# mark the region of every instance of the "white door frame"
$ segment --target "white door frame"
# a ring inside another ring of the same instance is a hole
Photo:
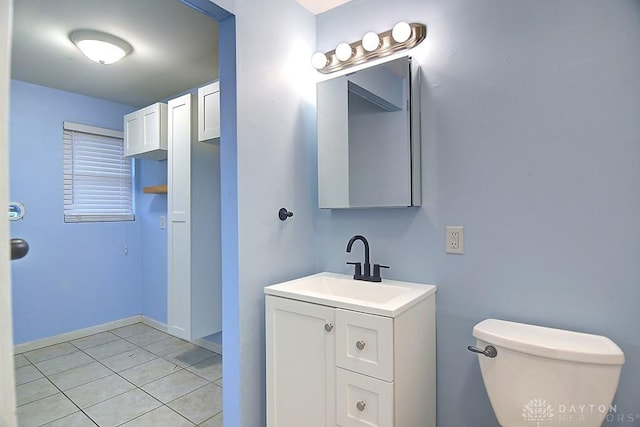
[[[9,242],[9,222],[5,213],[1,213],[2,217],[0,221],[0,362],[0,427],[16,427],[16,410],[14,368],[11,306],[11,288]],[[7,209],[9,188],[8,181],[8,135],[10,58],[13,0],[0,0],[0,212]]]

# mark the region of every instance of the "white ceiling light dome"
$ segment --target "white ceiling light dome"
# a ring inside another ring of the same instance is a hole
[[[132,46],[124,40],[107,33],[91,30],[79,30],[72,32],[69,36],[70,39],[86,57],[95,62],[103,65],[110,64],[117,62],[133,51]]]

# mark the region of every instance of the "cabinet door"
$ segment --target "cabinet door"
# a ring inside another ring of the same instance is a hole
[[[139,111],[136,111],[124,116],[124,132],[125,152],[125,156],[131,156],[140,152],[142,143],[141,141],[142,135],[141,131],[142,129]]]
[[[160,160],[167,158],[167,105],[163,103],[157,103],[150,106],[124,116],[124,124],[125,156],[134,156],[137,158]]]
[[[203,141],[220,138],[220,95],[219,82],[215,82],[198,89],[198,140]]]
[[[335,401],[335,367],[334,308],[271,296],[266,296],[266,357],[267,379],[267,427],[332,427],[336,426]]]
[[[191,163],[191,94],[180,97],[169,101],[169,115],[168,119],[169,135],[168,172],[168,320],[168,332],[178,337],[191,340],[191,218],[190,214],[191,200],[191,181],[190,177]]]
[[[165,104],[157,103],[140,110],[140,116],[142,131],[141,152],[152,152],[155,150],[167,150],[166,140],[167,142],[166,134],[167,108]]]

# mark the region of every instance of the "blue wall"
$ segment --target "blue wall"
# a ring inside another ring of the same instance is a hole
[[[123,223],[64,224],[62,213],[62,161],[61,128],[63,120],[122,130],[122,116],[136,108],[13,80],[11,90],[11,197],[28,205],[25,221],[12,223],[12,235],[26,238],[32,246],[29,256],[20,262],[13,263],[15,344],[21,343],[140,314],[162,323],[167,323],[167,229],[160,229],[160,216],[167,216],[167,194],[143,194],[143,187],[167,183],[167,161],[135,159],[135,222]],[[39,301],[45,306],[54,301],[50,308],[40,312],[41,322],[31,320],[35,300],[50,293],[55,298]],[[81,257],[71,277],[65,270],[69,264],[61,258],[73,255]],[[61,310],[56,306],[69,298],[70,309]],[[58,275],[62,276],[60,285],[46,285]],[[33,117],[48,117],[47,124],[40,120],[34,127]],[[90,306],[102,300],[113,301],[112,305]],[[45,257],[45,249],[59,257]],[[82,298],[79,303],[75,307],[74,298]],[[42,213],[42,218],[34,218],[36,212]],[[125,242],[129,255],[124,256]],[[39,253],[43,258],[35,260]],[[105,254],[111,254],[105,261]]]
[[[12,81],[10,99],[10,199],[23,202],[27,212],[23,220],[11,223],[11,236],[24,238],[29,242],[31,250],[26,258],[12,263],[14,340],[16,344],[117,320],[141,313],[141,261],[139,222],[99,223],[63,223],[62,124],[66,121],[113,129],[122,130],[122,116],[135,108],[18,81]]]
[[[142,313],[146,316],[159,322],[167,324],[167,229],[160,229],[160,217],[164,216],[167,220],[167,194],[144,194],[141,189],[146,186],[154,186],[167,183],[167,161],[136,159],[137,186],[136,203],[136,219],[140,227],[142,251],[141,258]]]
[[[315,195],[315,111],[313,97],[314,79],[308,59],[313,52],[315,34],[314,17],[293,0],[258,2],[254,0],[222,0],[219,4],[236,15],[220,23],[220,43],[222,126],[221,150],[223,275],[224,407],[225,426],[262,426],[265,422],[264,286],[316,272],[314,224]],[[284,222],[278,219],[277,212],[283,206],[294,212],[294,217]],[[269,49],[264,48],[265,34],[269,34]]]
[[[605,335],[613,339],[627,355],[616,399],[618,413],[627,417],[618,425],[636,425],[640,419],[640,221],[640,143],[640,56],[636,54],[640,31],[640,9],[638,1],[567,0],[563,2],[442,0],[355,0],[317,17],[317,49],[332,50],[338,42],[358,40],[366,31],[385,31],[400,19],[428,25],[428,39],[411,53],[422,63],[423,207],[387,210],[323,211],[318,218],[319,270],[347,272],[345,246],[349,237],[360,232],[370,239],[373,261],[391,265],[387,277],[437,284],[438,426],[497,426],[482,382],[476,357],[464,348],[475,341],[470,334],[475,323],[489,316]],[[444,225],[465,225],[465,255],[444,255]]]

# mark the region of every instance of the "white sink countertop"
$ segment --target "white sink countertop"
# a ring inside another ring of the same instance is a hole
[[[269,286],[264,288],[265,294],[288,298],[335,307],[390,317],[395,317],[420,301],[434,294],[437,288],[433,285],[421,284],[384,279],[379,283],[356,280],[351,276],[337,273],[324,272]]]

